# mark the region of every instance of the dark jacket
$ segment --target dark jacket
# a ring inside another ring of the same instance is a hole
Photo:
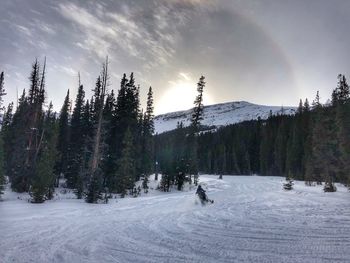
[[[205,194],[206,191],[199,185],[197,189],[196,194],[206,195]]]

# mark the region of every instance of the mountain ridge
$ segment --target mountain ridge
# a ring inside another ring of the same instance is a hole
[[[209,105],[204,106],[202,124],[206,126],[212,126],[219,127],[250,120],[258,119],[259,117],[262,119],[267,119],[271,111],[273,115],[282,114],[290,115],[295,114],[297,107],[287,106],[288,107],[280,106],[270,106],[255,104],[245,101],[234,101],[232,102],[227,102]],[[190,123],[193,108],[186,110],[178,111],[157,115],[155,118],[155,132],[160,134],[161,133],[175,129],[178,123],[181,122],[187,127]]]

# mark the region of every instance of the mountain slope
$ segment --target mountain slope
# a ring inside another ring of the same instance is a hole
[[[214,126],[219,127],[254,119],[260,118],[263,119],[267,119],[271,110],[273,115],[280,114],[282,113],[282,108],[279,106],[267,106],[254,104],[244,101],[240,101],[236,102],[232,102],[210,105],[204,107],[203,119],[202,124],[208,126]],[[182,122],[186,127],[190,124],[192,109],[189,110],[173,112],[156,116],[155,121],[155,130],[157,133],[161,133],[175,129],[178,122]],[[283,113],[286,114],[294,114],[297,108],[293,107],[283,107]]]

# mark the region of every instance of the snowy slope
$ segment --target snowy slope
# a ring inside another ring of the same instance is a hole
[[[281,114],[281,107],[277,106],[268,106],[258,105],[243,101],[239,101],[237,102],[232,102],[205,106],[204,111],[202,124],[208,126],[218,126],[216,127],[237,123],[248,120],[256,119],[259,117],[262,119],[267,119],[271,110],[273,114]],[[191,117],[192,110],[188,110],[186,111],[182,111],[174,112],[156,116],[155,121],[155,132],[160,133],[172,130],[176,128],[178,122],[183,122],[185,126],[189,126]],[[284,107],[284,114],[294,114],[296,109],[295,107]]]
[[[282,190],[282,177],[237,176],[233,177],[225,176],[223,180],[218,180],[213,176],[201,176],[201,181],[208,185],[208,196],[216,201],[213,205],[201,206],[195,202],[194,191],[184,192],[158,193],[154,195],[114,200],[107,204],[91,205],[75,199],[64,199],[49,201],[43,204],[31,204],[19,199],[9,192],[4,196],[6,200],[0,203],[0,262],[33,262],[37,263],[56,262],[124,262],[297,262],[349,262],[350,254],[350,211],[349,192],[343,187],[337,185],[339,191],[335,193],[323,193],[321,187],[306,187],[303,182],[296,182],[294,190],[287,192]]]

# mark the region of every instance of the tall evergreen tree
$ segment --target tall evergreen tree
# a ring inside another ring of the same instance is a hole
[[[301,163],[301,169],[303,177],[304,180],[305,178],[306,171],[306,167],[309,157],[310,159],[312,149],[311,148],[312,140],[312,136],[311,129],[312,131],[311,122],[311,117],[310,106],[307,98],[305,101],[303,107],[303,111],[302,118],[301,123],[302,121],[302,132],[301,132],[303,148],[303,155]]]
[[[338,77],[338,82],[337,87],[333,90],[332,95],[332,102],[333,106],[335,106],[339,103],[342,104],[348,100],[349,98],[349,92],[350,92],[348,84],[345,76],[341,74],[339,74]]]
[[[65,174],[67,168],[68,158],[69,153],[68,152],[69,138],[70,132],[69,121],[70,101],[69,94],[69,90],[68,90],[62,107],[59,115],[58,126],[58,131],[57,150],[59,157],[55,168],[57,176],[56,186],[57,185],[58,187],[58,179],[60,174]]]
[[[3,128],[4,122],[2,122],[2,127],[0,137],[0,199],[5,187],[6,180],[5,179],[5,166],[4,168],[5,162],[5,153],[3,137],[4,136],[3,132]],[[3,96],[6,95],[4,85],[4,72],[1,72],[0,77],[0,113],[2,114],[4,113],[3,108]],[[4,115],[3,118],[4,120]]]
[[[19,104],[10,127],[11,137],[11,147],[9,150],[11,153],[11,159],[6,163],[7,167],[11,167],[8,174],[11,182],[11,186],[13,190],[20,192],[28,191],[31,180],[35,173],[38,155],[40,154],[43,135],[42,129],[43,119],[43,105],[45,98],[45,80],[46,63],[45,61],[41,73],[39,63],[36,59],[32,66],[32,71],[30,77],[30,87],[28,95],[27,97],[24,91],[23,94],[19,101]]]
[[[11,183],[11,187],[13,191],[23,192],[27,190],[27,186],[28,180],[24,172],[24,162],[26,154],[26,151],[28,119],[26,115],[28,111],[29,106],[26,95],[25,90],[23,92],[18,102],[18,106],[13,116],[12,121],[7,130],[6,134],[7,138],[6,145],[6,172],[9,177]]]
[[[56,147],[57,139],[57,129],[55,113],[52,112],[52,103],[50,103],[49,108],[46,114],[43,127],[41,146],[42,149],[37,159],[37,164],[35,168],[35,175],[31,178],[30,193],[33,203],[41,203],[48,199],[51,199],[53,196],[55,180],[54,170],[54,166],[57,159],[57,151]]]
[[[0,199],[1,201],[1,197],[4,193],[6,181],[5,175],[4,162],[5,155],[4,146],[3,137],[1,133],[0,135]]]
[[[103,111],[103,117],[105,125],[105,142],[103,162],[102,166],[104,177],[103,181],[103,185],[111,191],[115,190],[115,186],[114,184],[113,177],[115,170],[115,150],[116,152],[115,146],[116,144],[114,140],[116,131],[115,122],[114,123],[115,117],[115,107],[116,101],[113,89],[107,96],[105,104]]]
[[[312,107],[313,109],[317,108],[320,108],[322,106],[320,102],[320,98],[319,91],[317,91],[316,96],[312,103]]]
[[[194,102],[195,105],[192,116],[191,125],[196,133],[197,130],[198,131],[200,124],[200,123],[203,118],[203,90],[205,86],[205,77],[203,76],[201,76],[198,83],[197,84],[197,90],[198,94]]]
[[[332,117],[328,114],[327,109],[316,104],[315,113],[315,117],[313,121],[312,140],[311,145],[312,148],[311,155],[308,161],[306,172],[306,181],[315,181],[319,182],[324,181],[328,184],[333,184],[335,177],[335,172],[337,169],[337,159],[335,153],[335,149],[336,139],[333,135],[333,130],[334,126]]]
[[[260,173],[263,175],[276,175],[276,170],[274,158],[274,148],[277,129],[276,122],[277,124],[277,119],[272,116],[272,112],[271,111],[268,119],[262,129],[262,138],[260,146]]]
[[[339,148],[339,164],[340,168],[338,170],[338,181],[348,185],[350,184],[350,162],[349,164],[350,156],[350,100],[350,95],[349,86],[344,75],[338,75],[338,85],[333,94],[336,93],[337,101],[332,103],[336,106],[335,112],[335,116],[337,129],[337,140]]]
[[[286,159],[286,172],[288,177],[298,178],[302,178],[302,161],[304,152],[303,137],[303,104],[301,99],[299,105],[290,134],[288,145],[288,149]]]
[[[337,105],[336,112],[336,124],[338,128],[337,135],[338,140],[339,144],[339,162],[341,166],[339,170],[338,178],[340,182],[345,184],[350,185],[350,162],[349,164],[350,156],[350,117],[349,119],[350,113],[350,101],[346,102],[347,103]]]
[[[133,156],[134,147],[132,135],[130,129],[127,129],[123,142],[123,146],[122,155],[118,162],[118,169],[116,174],[116,178],[118,181],[118,191],[121,195],[123,197],[126,195],[127,191],[133,189],[136,176],[136,168],[135,159]]]
[[[148,93],[147,96],[147,105],[145,115],[145,125],[148,133],[152,135],[153,135],[154,131],[154,117],[153,110],[154,112],[153,99],[153,94],[152,87],[149,87]]]
[[[89,184],[87,196],[86,201],[90,203],[96,203],[101,196],[102,188],[102,180],[103,182],[102,173],[101,160],[103,156],[102,151],[103,153],[104,126],[103,128],[103,116],[104,105],[108,82],[108,57],[103,65],[101,74],[98,78],[94,92],[95,92],[94,101],[94,112],[93,119],[95,126],[93,141],[91,161],[89,172]]]
[[[126,77],[124,73],[120,84],[120,88],[117,95],[117,98],[115,99],[113,94],[113,101],[111,101],[112,105],[107,106],[107,101],[106,103],[106,107],[110,107],[111,113],[110,111],[106,113],[110,119],[110,126],[107,132],[106,141],[108,148],[106,149],[107,153],[104,162],[105,183],[108,187],[111,192],[117,191],[117,186],[118,180],[116,180],[117,160],[121,157],[121,153],[123,138],[125,131],[127,123],[126,116],[128,115],[128,111],[126,103],[126,84],[128,83],[128,79]]]
[[[92,143],[93,131],[93,120],[92,114],[93,110],[90,104],[89,100],[87,100],[83,109],[81,122],[81,126],[83,131],[82,135],[81,133],[83,143],[80,162],[79,165],[79,170],[77,176],[75,188],[74,192],[78,199],[82,199],[84,196],[86,188],[86,183],[88,185],[90,164],[92,152],[91,147]]]
[[[41,152],[44,136],[44,131],[43,127],[44,115],[43,106],[45,98],[45,84],[46,62],[46,57],[45,59],[42,72],[40,75],[40,69],[39,64],[37,61],[34,63],[31,78],[32,83],[29,92],[29,135],[27,147],[27,153],[25,163],[26,173],[30,176],[28,181],[30,184],[35,175],[38,157]]]
[[[3,105],[4,98],[3,98],[6,94],[4,86],[4,72],[1,72],[0,75],[0,106],[2,109]]]
[[[12,141],[13,143],[13,134],[11,130],[11,127],[13,119],[13,102],[11,102],[8,106],[4,114],[3,119],[1,131],[1,135],[3,139],[4,147],[4,173],[8,176],[11,172],[11,165],[10,167],[11,159],[11,151],[13,148]]]
[[[142,139],[142,173],[144,173],[146,177],[152,172],[154,164],[153,155],[154,157],[154,144],[153,137],[154,129],[153,100],[153,94],[152,89],[150,86],[147,96],[147,105],[143,120]]]
[[[285,175],[286,171],[286,162],[288,135],[288,129],[286,121],[282,117],[278,129],[274,147],[274,159],[276,170],[276,174]]]
[[[135,84],[135,80],[132,72],[128,80],[125,74],[123,76],[117,98],[116,102],[113,125],[114,133],[114,137],[112,141],[114,142],[113,149],[109,155],[111,159],[109,163],[116,163],[113,174],[115,174],[119,168],[118,160],[122,157],[123,141],[125,137],[126,130],[129,129],[132,134],[132,139],[135,146],[133,149],[134,152],[133,155],[138,176],[136,177],[138,178],[140,174],[141,146],[140,148],[141,142],[141,126],[140,117],[139,88]],[[119,181],[114,178],[113,180],[116,185]],[[119,192],[120,187],[117,185],[114,186]]]
[[[194,105],[191,122],[190,131],[189,135],[187,137],[187,149],[185,155],[185,159],[187,163],[186,167],[188,167],[188,172],[190,177],[189,179],[191,183],[191,175],[198,176],[198,150],[197,133],[199,130],[201,123],[202,118],[203,120],[203,92],[205,85],[205,77],[201,76],[197,85],[197,91],[198,93],[194,102]]]
[[[82,155],[84,148],[85,139],[83,135],[85,134],[83,123],[83,118],[85,93],[83,85],[79,84],[78,92],[75,101],[75,105],[73,111],[71,122],[71,127],[70,138],[68,147],[70,148],[68,150],[69,154],[65,177],[67,181],[67,186],[70,188],[76,188],[77,182],[77,175],[79,174],[80,168],[82,161],[83,156]]]

